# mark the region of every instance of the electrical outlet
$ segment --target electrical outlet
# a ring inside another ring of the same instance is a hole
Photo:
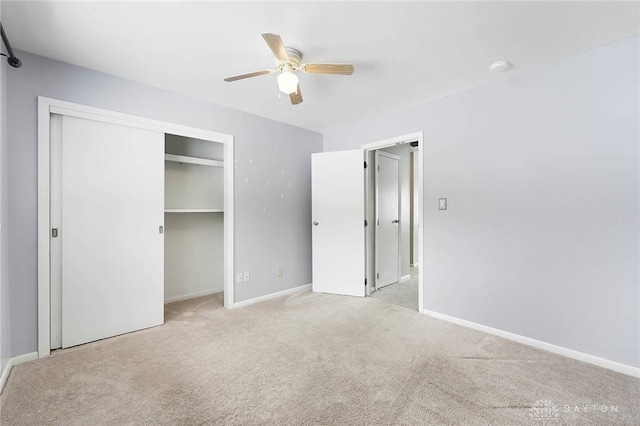
[[[241,272],[236,274],[236,282],[238,283],[240,283],[244,282],[243,273],[242,274]]]
[[[283,271],[282,267],[278,267],[276,272],[276,276],[278,277],[282,277],[283,275]]]
[[[250,280],[250,273],[248,272],[244,272],[243,277],[244,282],[249,282]]]

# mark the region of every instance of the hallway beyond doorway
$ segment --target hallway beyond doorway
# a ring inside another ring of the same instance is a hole
[[[393,304],[408,308],[413,310],[418,311],[418,297],[418,267],[410,267],[410,279],[386,286],[372,293],[371,296],[380,300]]]

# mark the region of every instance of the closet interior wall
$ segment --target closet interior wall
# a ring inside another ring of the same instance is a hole
[[[165,225],[165,303],[221,292],[224,288],[224,236],[223,232],[224,216],[223,210],[224,204],[223,159],[224,144],[166,134],[165,139]],[[189,162],[181,162],[179,156],[188,157],[200,165]]]

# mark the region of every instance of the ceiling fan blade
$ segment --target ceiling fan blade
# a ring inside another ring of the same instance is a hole
[[[301,103],[303,100],[301,93],[300,87],[298,84],[296,92],[290,94],[290,98],[292,105],[296,105]]]
[[[229,82],[231,82],[243,79],[259,76],[269,74],[275,71],[276,70],[261,70],[263,71],[259,71],[246,74],[239,75],[231,77],[225,78],[224,81]]]
[[[331,74],[350,75],[354,72],[354,67],[350,64],[305,64],[301,67],[304,72],[309,73]]]
[[[279,35],[268,33],[261,34],[264,39],[269,46],[276,58],[281,61],[290,61],[289,57],[287,53],[284,45]]]

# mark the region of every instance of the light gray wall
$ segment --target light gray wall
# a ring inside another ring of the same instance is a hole
[[[10,326],[10,300],[8,274],[8,236],[6,230],[8,228],[7,211],[7,105],[7,73],[10,67],[8,66],[5,58],[0,58],[0,373],[3,371],[11,355]],[[1,15],[1,3],[0,5],[0,17]]]
[[[400,193],[400,248],[401,278],[410,275],[410,144],[403,144],[381,149],[383,151],[400,156],[399,165]]]
[[[9,231],[9,273],[11,297],[11,346],[13,356],[37,350],[37,122],[37,96],[43,96],[234,135],[235,143],[235,271],[251,271],[251,282],[236,285],[236,302],[311,283],[311,254],[310,153],[322,151],[322,135],[317,133],[97,72],[26,53],[18,52],[24,64],[20,71],[8,74],[8,97],[11,107],[8,111],[8,156],[11,160],[8,165],[8,218],[11,224]],[[276,278],[276,267],[283,267],[284,277]]]
[[[498,81],[324,134],[324,151],[351,149],[364,144],[413,132],[424,130],[424,261],[424,308],[636,367],[640,366],[639,331],[639,38],[634,37],[529,70],[507,74]],[[438,211],[438,197],[448,197],[449,210]]]

